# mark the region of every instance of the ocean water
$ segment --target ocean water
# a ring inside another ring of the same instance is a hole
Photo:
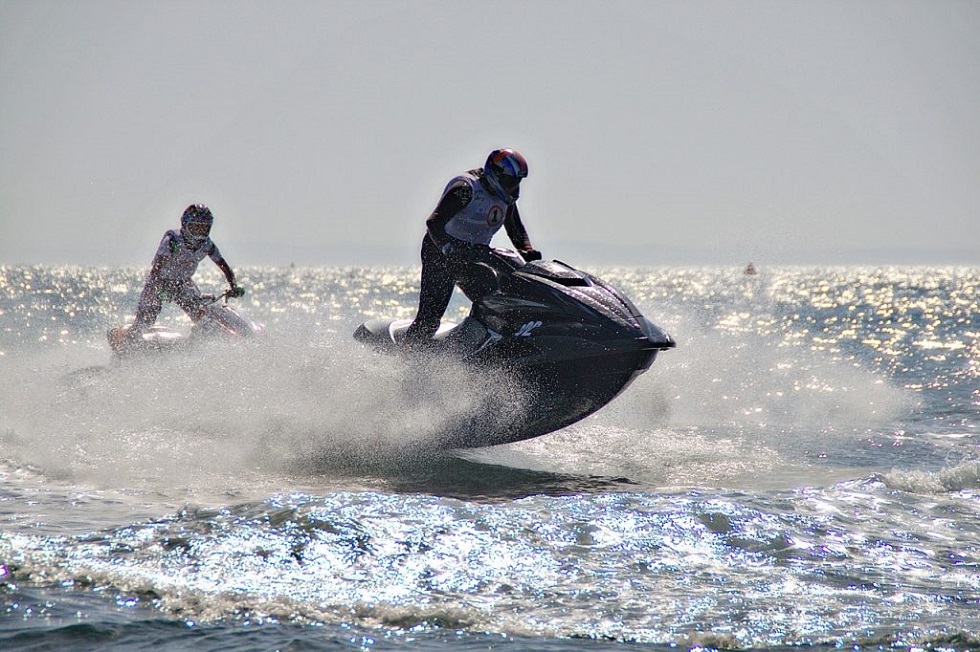
[[[130,268],[0,267],[0,649],[323,650],[553,650],[721,648],[977,649],[980,639],[980,267],[763,267],[755,277],[732,268],[599,268],[590,270],[624,290],[650,319],[679,341],[613,403],[578,425],[534,440],[498,448],[432,453],[416,445],[509,387],[505,376],[486,377],[442,362],[426,369],[364,349],[350,338],[355,325],[372,316],[410,317],[415,310],[417,269],[242,268],[243,312],[268,326],[265,339],[110,367],[104,331],[131,318],[143,270]],[[171,305],[159,321],[186,330],[189,322]],[[203,268],[197,279],[205,290],[221,290],[217,273]],[[465,315],[465,302],[455,299],[447,319]]]

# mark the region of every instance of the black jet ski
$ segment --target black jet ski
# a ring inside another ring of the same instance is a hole
[[[473,432],[479,423],[462,424],[456,431],[447,434],[442,446],[460,448],[504,444],[540,436],[573,424],[603,407],[650,367],[659,352],[676,347],[671,336],[644,317],[628,298],[603,280],[558,261],[535,261],[527,263],[514,251],[491,248],[489,262],[473,265],[473,274],[459,285],[473,304],[470,313],[459,325],[444,323],[424,350],[451,355],[474,365],[496,366],[518,380],[525,394],[521,416],[491,432]],[[356,328],[354,339],[387,351],[406,351],[402,341],[410,320],[373,319]]]
[[[182,350],[210,339],[240,340],[253,338],[264,333],[264,326],[244,316],[226,302],[231,295],[229,290],[219,296],[205,295],[201,297],[199,317],[194,321],[188,334],[165,326],[153,325],[137,338],[130,337],[130,324],[109,329],[107,335],[108,342],[113,354],[113,362],[118,362],[125,358],[138,355]],[[225,303],[218,303],[223,298]]]

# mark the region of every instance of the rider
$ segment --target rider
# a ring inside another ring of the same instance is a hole
[[[163,301],[173,301],[195,322],[202,317],[201,294],[192,279],[199,263],[205,257],[209,257],[223,273],[230,286],[228,296],[239,297],[244,296],[244,290],[237,285],[233,271],[209,236],[213,220],[212,211],[204,204],[191,204],[182,214],[180,231],[169,230],[164,234],[153,260],[140,297],[134,322],[129,331],[129,336],[135,339],[152,326],[161,311]]]
[[[423,239],[421,252],[422,270],[418,313],[406,332],[406,341],[414,344],[429,340],[435,333],[450,301],[455,284],[465,277],[472,264],[488,260],[490,240],[503,225],[512,243],[526,261],[539,260],[542,254],[533,248],[521,220],[517,205],[520,181],[528,175],[527,161],[514,149],[497,149],[490,153],[483,168],[470,170],[451,180],[446,187],[437,206],[426,221],[427,232]]]

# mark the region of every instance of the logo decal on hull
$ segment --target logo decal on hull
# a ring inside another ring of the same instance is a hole
[[[519,327],[515,333],[515,337],[527,337],[531,335],[533,330],[541,326],[542,326],[542,322],[537,320],[527,322]]]

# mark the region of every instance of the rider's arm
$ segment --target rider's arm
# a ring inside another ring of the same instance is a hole
[[[233,288],[237,287],[236,285],[235,276],[233,271],[225,260],[223,258],[216,262],[216,264],[222,272],[231,287]]]
[[[533,248],[520,217],[519,211],[515,203],[509,206],[504,223],[505,229],[512,242],[521,254],[525,261],[541,260],[541,253]]]
[[[157,252],[152,261],[148,277],[154,280],[161,278],[161,272],[166,260],[165,256]]]
[[[155,281],[161,278],[161,273],[169,257],[174,239],[172,231],[168,231],[164,235],[152,260],[150,269],[146,279]]]
[[[526,230],[521,220],[518,208],[515,204],[511,204],[508,208],[504,222],[504,226],[507,234],[514,245],[520,251],[529,251],[533,249]]]
[[[212,248],[209,254],[209,256],[216,265],[223,273],[233,292],[237,290],[238,287],[236,283],[235,276],[233,271],[218,249],[217,246],[212,243]]]
[[[461,179],[449,186],[435,209],[427,219],[426,224],[428,233],[434,242],[441,248],[453,239],[447,234],[445,228],[449,220],[469,204],[472,198],[472,189],[466,181]]]

